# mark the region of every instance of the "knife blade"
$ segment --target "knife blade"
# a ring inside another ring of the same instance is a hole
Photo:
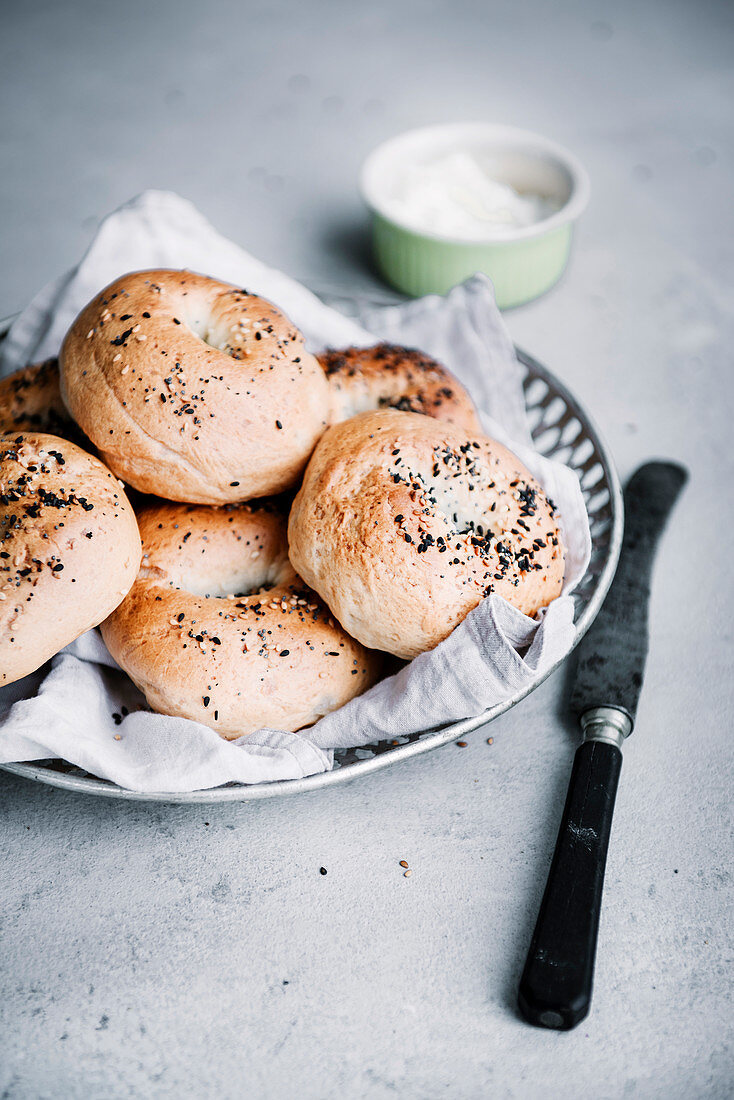
[[[652,568],[658,541],[687,477],[684,467],[668,462],[650,462],[641,467],[631,478],[624,492],[625,526],[619,562],[612,585],[599,614],[580,644],[570,708],[579,718],[592,708],[608,706],[623,710],[634,725],[649,645],[648,613]]]
[[[688,475],[680,464],[659,461],[645,464],[631,476],[624,493],[625,525],[618,569],[602,608],[580,645],[570,703],[584,733],[584,740],[577,750],[552,864],[519,988],[518,1005],[525,1020],[537,1026],[565,1030],[575,1027],[589,1012],[604,875],[615,798],[622,761],[621,746],[634,727],[649,645],[648,612],[653,564],[659,539]]]

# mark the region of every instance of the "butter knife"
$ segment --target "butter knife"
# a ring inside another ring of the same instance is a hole
[[[537,1026],[561,1030],[573,1029],[589,1012],[605,867],[614,806],[622,759],[621,747],[634,725],[648,650],[648,613],[652,568],[658,541],[688,475],[685,468],[670,462],[650,462],[636,470],[624,492],[625,526],[619,562],[610,591],[594,623],[580,643],[570,707],[579,720],[584,738],[576,753],[566,801],[551,868],[519,988],[518,1005],[526,1021]]]

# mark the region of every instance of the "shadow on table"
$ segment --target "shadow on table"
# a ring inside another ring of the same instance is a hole
[[[403,299],[383,281],[376,267],[372,252],[369,225],[365,220],[353,218],[332,219],[320,229],[319,240],[321,251],[322,270],[329,271],[328,279],[324,275],[318,280],[323,285],[313,287],[325,297],[339,297],[342,292],[345,298],[356,300],[364,299],[365,303],[375,305],[386,304]]]

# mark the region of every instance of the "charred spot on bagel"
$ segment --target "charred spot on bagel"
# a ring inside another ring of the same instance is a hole
[[[386,397],[380,398],[378,403],[380,408],[392,408],[400,411],[415,412],[425,414],[425,397],[421,394],[414,394],[410,396],[404,394],[398,398],[392,398]]]

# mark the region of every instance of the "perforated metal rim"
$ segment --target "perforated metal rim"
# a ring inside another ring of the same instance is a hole
[[[233,784],[207,790],[179,793],[130,791],[89,775],[72,765],[57,760],[0,764],[3,770],[48,785],[89,794],[133,800],[178,803],[207,803],[252,800],[305,792],[355,779],[458,739],[504,713],[539,686],[563,662],[587,630],[599,610],[613,578],[621,544],[623,521],[622,494],[611,455],[590,416],[562,383],[536,360],[517,348],[518,359],[525,368],[524,391],[533,440],[540,453],[564,461],[579,474],[591,525],[592,552],[588,570],[574,594],[577,611],[574,637],[567,653],[515,695],[476,717],[409,737],[336,753],[334,770],[305,778],[249,785]],[[0,322],[0,337],[7,326]]]

